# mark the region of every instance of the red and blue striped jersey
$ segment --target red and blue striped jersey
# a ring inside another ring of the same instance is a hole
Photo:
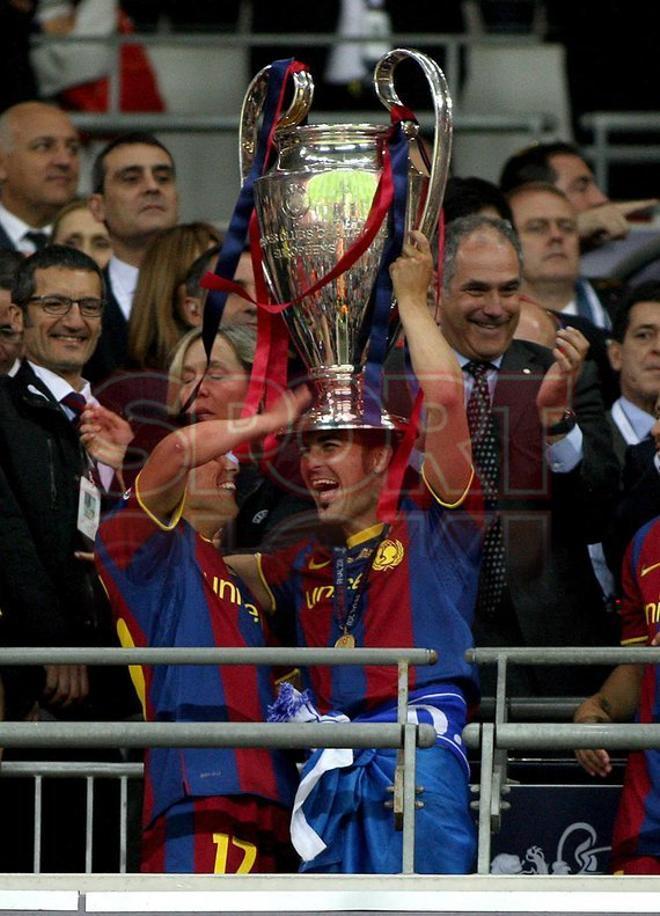
[[[618,858],[645,856],[660,856],[660,749],[630,752],[625,779],[613,834],[613,854]],[[627,549],[622,566],[622,646],[649,645],[660,628],[660,517],[656,517],[637,532]],[[646,665],[643,674],[637,720],[641,723],[660,722],[660,682],[657,665]]]
[[[265,644],[261,613],[243,584],[231,574],[214,546],[196,533],[177,513],[169,525],[162,524],[141,507],[137,496],[131,496],[100,526],[96,546],[98,571],[110,597],[120,639],[124,645],[171,647],[259,647]],[[187,797],[251,794],[289,805],[297,781],[294,767],[279,753],[262,749],[152,748],[145,769],[145,824],[150,823],[173,803]],[[160,665],[133,672],[147,720],[173,722],[253,722],[266,720],[267,705],[273,701],[271,670],[263,666],[206,666]]]
[[[465,693],[470,703],[476,696],[476,674],[474,668],[464,660],[465,650],[473,645],[471,629],[478,579],[482,536],[480,519],[463,505],[450,508],[441,504],[425,487],[419,494],[404,496],[396,519],[384,535],[380,524],[348,539],[346,605],[348,609],[357,588],[359,592],[355,626],[351,629],[358,647],[412,647],[437,649],[437,663],[411,670],[410,690],[452,684]],[[276,616],[295,614],[296,639],[300,646],[332,647],[343,632],[335,597],[336,550],[311,539],[272,555],[259,556],[262,579],[271,593]],[[397,675],[395,667],[314,667],[307,676],[320,712],[335,710],[354,717],[397,699]]]

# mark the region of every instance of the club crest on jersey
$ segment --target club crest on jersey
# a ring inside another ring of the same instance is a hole
[[[385,539],[379,545],[374,559],[372,564],[372,568],[377,571],[382,571],[396,567],[402,562],[404,555],[404,548],[401,542],[397,539]]]

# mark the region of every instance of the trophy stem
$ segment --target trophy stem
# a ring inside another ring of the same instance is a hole
[[[311,368],[308,373],[315,390],[315,397],[313,407],[306,412],[302,420],[301,427],[317,430],[350,429],[363,429],[371,427],[365,421],[364,392],[364,376],[354,365],[335,365]],[[398,425],[385,409],[381,408],[380,417],[372,426],[376,429],[397,429]]]

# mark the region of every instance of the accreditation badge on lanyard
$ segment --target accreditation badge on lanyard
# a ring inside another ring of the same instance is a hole
[[[89,477],[82,475],[80,479],[77,524],[78,530],[94,542],[100,521],[101,509],[101,494],[99,489]]]

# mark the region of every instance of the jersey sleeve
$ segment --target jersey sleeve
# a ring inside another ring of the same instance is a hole
[[[181,518],[182,504],[177,508],[169,520],[160,520],[151,513],[141,500],[138,480],[134,489],[127,494],[119,508],[105,518],[100,526],[96,543],[96,552],[101,561],[99,571],[107,588],[107,573],[129,580],[137,587],[157,576],[173,547],[173,534]]]
[[[292,572],[295,560],[300,549],[298,544],[275,552],[257,554],[258,573],[264,587],[271,597],[271,612],[278,612],[291,605],[293,598],[293,590],[291,582]]]
[[[621,645],[627,646],[647,644],[649,635],[644,610],[644,599],[640,588],[636,565],[636,559],[639,552],[638,536],[627,547],[624,557],[621,574],[622,589],[623,593],[621,611],[622,624]]]

